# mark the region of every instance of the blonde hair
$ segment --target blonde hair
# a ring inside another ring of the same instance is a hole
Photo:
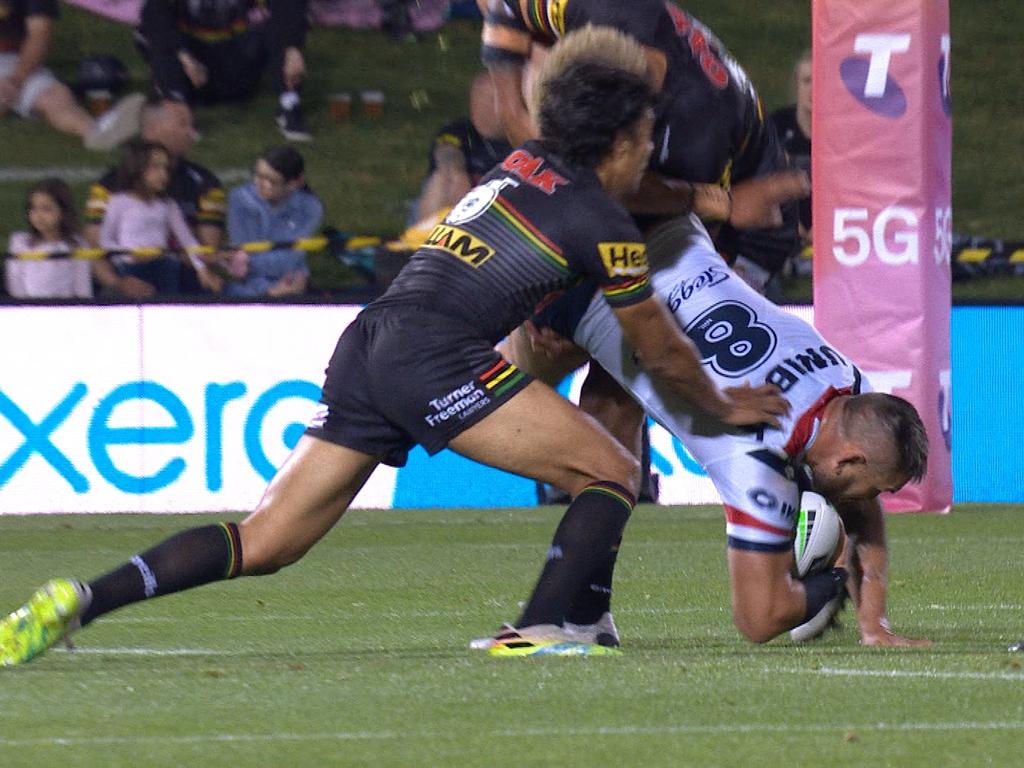
[[[548,83],[561,74],[571,65],[583,62],[600,64],[630,73],[647,81],[647,59],[642,47],[634,38],[613,28],[589,24],[568,34],[552,47],[543,60],[528,98],[528,108],[535,121],[539,114],[541,102],[545,99]]]

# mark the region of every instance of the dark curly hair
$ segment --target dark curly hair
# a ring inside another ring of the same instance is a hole
[[[542,142],[572,165],[594,168],[608,156],[618,133],[632,130],[647,111],[656,105],[656,96],[650,85],[641,77],[602,63],[591,61],[581,61],[570,64],[545,82],[543,95],[540,99],[538,119]]]

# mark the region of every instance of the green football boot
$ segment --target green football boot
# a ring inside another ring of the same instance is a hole
[[[91,601],[91,594],[87,587],[76,581],[65,579],[55,579],[48,582],[31,596],[27,603],[0,622],[0,666],[12,666],[28,662],[80,627],[80,617]]]

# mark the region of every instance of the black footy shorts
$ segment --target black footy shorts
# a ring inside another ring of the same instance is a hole
[[[371,455],[392,466],[404,466],[408,451],[418,443],[432,455],[445,448],[448,442],[513,397],[533,379],[500,356],[491,345],[460,321],[423,308],[392,307],[364,310],[343,333],[329,362],[321,399],[322,405],[305,434]]]

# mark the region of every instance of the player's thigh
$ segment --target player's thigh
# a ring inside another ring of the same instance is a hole
[[[303,554],[335,525],[378,463],[377,459],[361,452],[305,434],[271,481],[256,510],[240,524],[244,571],[248,573],[274,569],[292,562]]]
[[[555,485],[574,495],[591,483],[598,481],[614,481],[635,492],[639,481],[637,460],[595,421],[541,382],[533,381],[512,398],[451,440],[449,446],[458,453],[480,462]]]

